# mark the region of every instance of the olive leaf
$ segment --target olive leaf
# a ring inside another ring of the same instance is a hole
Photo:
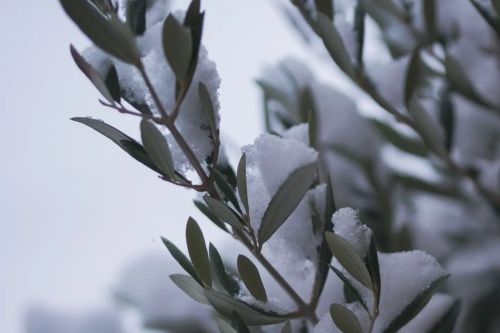
[[[143,146],[132,138],[113,127],[100,120],[87,117],[75,117],[70,120],[81,123],[93,129],[111,140],[131,156],[138,161],[155,171],[155,172],[162,173],[148,155]]]
[[[377,299],[377,304],[381,293],[381,280],[379,262],[378,257],[378,253],[376,245],[375,238],[372,231],[370,237],[370,242],[367,257],[367,265],[370,275],[372,283],[373,281],[373,286],[375,290]]]
[[[223,221],[222,221],[213,213],[212,212],[208,206],[202,202],[197,200],[193,201],[196,207],[209,219],[217,226],[221,229],[226,232],[228,232],[228,230],[225,225]]]
[[[361,283],[372,291],[373,286],[370,274],[361,257],[356,250],[347,240],[340,236],[331,232],[327,232],[325,235],[327,242],[334,256],[346,270],[350,274]]]
[[[189,254],[195,270],[198,275],[204,283],[208,286],[212,285],[211,271],[209,258],[203,234],[199,226],[195,220],[191,216],[188,220],[186,228],[186,238],[188,250]]]
[[[88,0],[59,0],[64,10],[82,31],[96,46],[127,63],[139,66],[140,62],[140,55],[136,45],[134,35],[129,26],[121,21],[115,13],[104,13]]]
[[[163,26],[163,42],[164,52],[168,62],[178,79],[184,79],[186,78],[191,61],[193,52],[193,44],[191,32],[189,28],[185,27],[180,23],[177,20],[171,13],[166,19]]]
[[[70,45],[70,52],[76,64],[79,68],[92,83],[95,87],[109,103],[114,104],[115,101],[110,91],[109,91],[104,79],[100,75],[80,54],[74,47],[73,45]]]
[[[170,275],[170,279],[182,290],[189,296],[196,301],[203,304],[210,305],[210,303],[207,298],[204,292],[205,290],[197,281],[190,276],[181,274],[174,274]]]
[[[209,255],[211,264],[214,272],[217,279],[221,285],[229,294],[234,296],[238,294],[240,289],[238,282],[233,279],[226,271],[223,262],[219,253],[214,245],[210,243],[209,246]]]
[[[330,307],[330,314],[336,326],[344,333],[363,333],[362,328],[357,318],[352,311],[343,305],[334,303]]]
[[[439,319],[429,331],[429,333],[452,333],[456,323],[459,313],[460,315],[460,310],[461,306],[460,301],[456,300],[452,305]]]
[[[426,288],[419,293],[400,313],[388,326],[383,332],[386,333],[396,332],[405,325],[417,315],[427,304],[436,290],[450,275],[446,275],[439,278],[434,281]]]
[[[119,82],[118,74],[115,66],[112,64],[109,69],[106,75],[105,80],[105,84],[113,99],[115,101],[119,103],[121,100],[121,88]]]
[[[206,113],[207,117],[212,134],[214,137],[218,136],[218,131],[216,123],[216,117],[214,107],[208,89],[203,82],[199,82],[198,89],[199,96],[202,107],[202,110]]]
[[[249,216],[249,205],[247,188],[246,165],[246,154],[243,154],[238,164],[237,173],[237,183],[238,193],[244,207],[247,215]]]
[[[213,168],[211,172],[217,185],[222,192],[225,198],[226,199],[230,201],[234,208],[235,207],[241,214],[241,209],[237,198],[232,187],[225,178],[217,169],[218,168]]]
[[[388,124],[384,122],[373,118],[369,119],[372,124],[376,129],[381,136],[389,143],[402,150],[408,153],[420,156],[425,156],[428,154],[428,150],[424,143],[420,139],[416,138],[412,138],[408,136],[401,133]]]
[[[199,276],[196,272],[192,264],[188,258],[172,243],[164,237],[160,237],[163,243],[172,256],[186,272],[190,275],[196,280],[198,284],[202,284],[202,281]]]
[[[141,136],[144,148],[154,163],[163,173],[171,178],[175,178],[175,171],[172,156],[166,138],[156,126],[151,122],[149,120],[143,119],[140,124]]]
[[[316,9],[320,12],[327,16],[329,19],[333,19],[334,13],[334,5],[332,0],[315,0]]]
[[[141,35],[145,32],[146,28],[146,18],[147,0],[129,0],[127,4],[126,17],[126,22],[130,25],[132,32],[136,35]]]
[[[356,299],[369,314],[370,312],[366,303],[366,302],[361,295],[358,290],[346,276],[339,270],[335,267],[331,265],[330,266],[330,267],[337,276],[344,284],[349,290]]]
[[[420,71],[419,73],[420,65],[420,47],[417,47],[412,53],[406,72],[406,76],[404,94],[404,100],[406,105],[409,106],[412,98],[414,94],[419,83],[420,77]]]
[[[433,152],[439,156],[446,156],[446,151],[444,145],[444,132],[442,128],[439,124],[437,120],[430,115],[424,108],[422,104],[414,97],[411,103],[410,102],[409,112],[414,122],[415,128],[418,132],[429,149]]]
[[[315,162],[299,168],[292,173],[285,182],[281,185],[269,204],[263,216],[261,224],[258,233],[258,239],[260,244],[263,245],[286,220],[291,215],[313,183],[316,173],[317,166]]]
[[[243,255],[239,255],[237,259],[237,265],[239,274],[245,285],[251,294],[258,300],[265,302],[267,302],[267,294],[264,287],[260,274],[257,268],[250,259]]]
[[[214,215],[222,221],[227,223],[233,227],[237,229],[242,230],[243,226],[243,222],[234,211],[219,201],[213,198],[208,196],[204,196],[203,199]]]

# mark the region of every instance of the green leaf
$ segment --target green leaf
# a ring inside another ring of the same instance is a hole
[[[313,183],[316,173],[317,166],[315,162],[306,165],[295,170],[279,188],[277,192],[272,199],[264,214],[258,233],[258,239],[261,246],[267,241],[286,220],[291,215]]]
[[[412,138],[408,136],[401,133],[389,125],[382,121],[373,118],[369,120],[377,130],[380,135],[388,142],[400,149],[408,153],[413,154],[419,156],[425,156],[428,154],[428,150],[425,145],[420,139],[416,138]]]
[[[195,270],[198,275],[204,283],[208,286],[212,286],[211,270],[209,258],[204,237],[202,231],[197,223],[191,216],[188,220],[186,228],[186,238],[188,250],[189,254]]]
[[[146,29],[146,16],[147,0],[129,0],[127,4],[126,19],[127,22],[131,28],[132,32],[136,35],[143,35]]]
[[[111,13],[106,15],[88,0],[60,0],[61,4],[68,15],[96,46],[125,62],[137,66],[140,64],[140,55],[136,45],[134,36],[128,25],[120,21],[115,13]]]
[[[250,214],[249,209],[248,195],[247,188],[246,165],[246,154],[243,154],[238,164],[237,173],[237,185],[239,196],[245,209],[247,216],[251,215]]]
[[[181,274],[174,274],[170,276],[171,280],[182,290],[189,296],[196,301],[203,304],[210,305],[210,303],[207,298],[204,292],[205,290],[196,280],[189,276]]]
[[[239,333],[226,319],[218,315],[215,316],[215,317],[217,324],[218,327],[221,333]]]
[[[354,26],[354,30],[356,33],[356,43],[357,49],[356,56],[357,64],[361,69],[363,66],[364,41],[365,39],[365,20],[366,14],[365,5],[363,0],[358,0],[356,4],[355,11]]]
[[[330,313],[333,320],[336,326],[344,333],[363,333],[362,328],[357,318],[352,311],[343,305],[339,304],[332,304],[330,307]]]
[[[243,221],[239,218],[235,212],[225,205],[219,201],[215,199],[208,196],[204,196],[203,198],[205,202],[210,209],[216,217],[232,226],[237,229],[242,230],[243,226]]]
[[[203,202],[196,200],[193,201],[196,207],[209,219],[217,226],[221,229],[226,232],[228,232],[228,230],[225,225],[223,221],[222,221],[214,214],[212,212],[207,205],[206,206]]]
[[[237,259],[237,263],[238,271],[245,285],[251,294],[258,300],[265,302],[267,302],[267,294],[264,287],[260,274],[257,268],[250,259],[243,255],[239,255]]]
[[[320,12],[327,16],[329,19],[333,19],[334,13],[334,11],[333,0],[315,0],[316,9]]]
[[[70,51],[73,58],[75,62],[79,68],[92,83],[95,87],[110,104],[115,104],[115,100],[108,89],[104,80],[96,70],[84,59],[74,47],[73,45],[70,45]]]
[[[161,236],[161,239],[164,244],[172,256],[186,272],[194,278],[198,283],[198,284],[202,284],[202,281],[196,272],[192,264],[189,260],[175,245],[165,238]]]
[[[497,15],[498,16],[500,16],[500,0],[492,0],[492,4],[494,8]]]
[[[340,35],[335,26],[330,18],[322,13],[318,13],[317,22],[317,26],[319,35],[332,58],[342,71],[346,73],[349,77],[354,78],[356,73],[350,56]]]
[[[369,314],[370,312],[365,301],[359,292],[356,288],[351,282],[342,272],[332,265],[330,265],[330,267],[337,276],[344,284],[349,290],[356,299]]]
[[[217,312],[226,317],[230,318],[235,311],[248,326],[260,325],[267,325],[279,323],[287,321],[289,318],[270,312],[264,312],[225,294],[212,290],[205,290],[205,293],[208,299]]]
[[[146,152],[143,146],[133,139],[120,131],[100,120],[84,117],[75,117],[70,119],[72,120],[81,123],[93,129],[106,137],[112,141],[125,151],[131,156],[138,161],[150,168],[156,172],[161,173],[157,166],[153,162]]]
[[[225,199],[229,200],[236,209],[241,213],[241,210],[236,196],[232,187],[221,173],[215,168],[212,169],[212,174],[217,185],[222,192],[225,198]]]
[[[240,289],[238,282],[228,275],[226,271],[222,260],[219,253],[213,244],[210,243],[209,248],[209,255],[213,270],[217,279],[221,285],[229,294],[234,296],[238,294]]]
[[[249,329],[241,317],[235,312],[234,312],[231,317],[231,325],[235,328],[238,333],[250,333]]]
[[[171,178],[175,178],[175,171],[171,154],[166,138],[154,124],[144,118],[140,124],[141,136],[144,148],[154,163],[163,173]]]
[[[111,65],[111,66],[105,78],[105,84],[113,99],[115,101],[119,103],[121,100],[121,89],[120,87],[118,75],[116,69],[114,65]]]
[[[444,147],[444,135],[443,130],[436,119],[432,117],[418,100],[414,98],[410,104],[409,112],[414,122],[415,128],[428,148],[434,153],[439,156],[446,156],[446,151]]]
[[[200,101],[202,106],[202,110],[206,113],[207,117],[212,134],[214,137],[214,142],[217,138],[218,134],[218,129],[216,123],[216,117],[212,101],[209,92],[207,88],[203,82],[199,82],[198,90]]]
[[[424,14],[427,32],[428,35],[431,40],[435,39],[437,33],[436,18],[437,20],[436,13],[436,1],[434,0],[424,0],[423,4],[424,8]]]
[[[373,232],[371,232],[370,242],[368,251],[367,260],[367,265],[373,285],[374,285],[377,297],[377,304],[381,294],[381,284],[380,269],[379,265],[378,254],[375,239]]]
[[[327,242],[334,256],[346,270],[350,274],[362,284],[371,290],[374,288],[371,280],[370,274],[361,257],[356,250],[347,240],[340,236],[331,232],[327,232],[325,235]]]
[[[171,13],[166,19],[163,26],[163,42],[164,52],[168,62],[178,79],[185,79],[188,73],[193,53],[193,44],[191,32],[188,28],[179,23]]]
[[[404,95],[404,100],[406,105],[409,106],[412,98],[414,94],[419,83],[420,78],[419,76],[420,70],[419,72],[420,66],[420,47],[417,47],[412,53],[408,66],[406,73],[406,77]]]
[[[292,333],[291,323],[288,321],[283,327],[281,331],[281,333]]]
[[[446,311],[428,333],[452,333],[456,323],[459,313],[460,315],[460,310],[461,306],[460,301],[455,301],[451,307]]]
[[[383,332],[388,333],[396,332],[400,329],[415,317],[427,304],[436,290],[450,275],[446,275],[441,277],[434,281],[426,288],[419,293],[416,298],[411,301],[402,311],[389,325]]]

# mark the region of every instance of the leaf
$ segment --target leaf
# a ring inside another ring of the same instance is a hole
[[[207,117],[212,134],[214,137],[214,141],[216,140],[218,135],[218,131],[216,123],[216,117],[212,101],[208,90],[204,83],[200,81],[199,83],[198,90],[200,101],[202,106],[202,110],[206,113]]]
[[[330,267],[337,276],[344,284],[349,290],[356,299],[367,312],[367,313],[371,313],[370,312],[365,301],[355,286],[353,286],[351,282],[342,272],[332,265],[330,265]]]
[[[420,135],[427,146],[432,152],[439,156],[446,156],[446,151],[444,147],[444,135],[443,130],[440,126],[437,120],[432,117],[424,108],[422,104],[416,99],[412,99],[414,100],[410,103],[409,112],[411,116],[414,121],[415,128]]]
[[[431,329],[428,333],[452,333],[456,323],[459,313],[460,315],[460,310],[461,306],[460,301],[455,301],[451,307],[443,314],[439,320]]]
[[[265,302],[267,302],[267,295],[259,272],[257,268],[250,259],[243,255],[239,255],[237,259],[237,263],[238,271],[245,285],[248,289],[251,294],[258,300]]]
[[[126,19],[127,22],[131,28],[132,32],[136,35],[143,35],[146,29],[146,14],[147,0],[129,0],[127,4]]]
[[[239,196],[245,209],[247,216],[250,214],[247,188],[246,165],[246,154],[243,154],[238,164],[237,173],[237,185]]]
[[[333,0],[315,0],[316,9],[320,12],[327,16],[329,19],[333,19],[334,13]]]
[[[287,321],[289,318],[269,312],[266,313],[252,307],[234,298],[213,290],[205,290],[205,293],[208,299],[217,312],[226,317],[230,318],[235,311],[248,326],[260,325],[266,325],[279,323]]]
[[[330,313],[333,320],[336,326],[344,333],[363,333],[361,326],[357,318],[352,311],[343,305],[334,303],[330,307]]]
[[[138,161],[150,168],[156,172],[161,173],[157,166],[153,162],[146,152],[143,146],[133,139],[120,131],[102,121],[86,117],[75,117],[70,119],[88,126],[106,137],[112,141],[125,151],[131,156]]]
[[[416,138],[412,138],[401,133],[389,125],[382,121],[373,118],[369,120],[377,130],[380,135],[388,142],[405,152],[416,155],[421,156],[425,156],[428,154],[428,150],[425,145],[420,139]]]
[[[202,282],[200,278],[196,272],[192,264],[189,260],[175,245],[165,238],[161,236],[161,239],[164,244],[172,256],[186,272],[194,278],[198,283],[198,284],[202,284]]]
[[[109,103],[114,104],[115,101],[108,88],[104,80],[96,70],[84,59],[74,47],[73,45],[70,45],[70,51],[73,58],[75,62],[79,68],[92,83],[95,87]]]
[[[215,316],[215,317],[217,324],[218,327],[221,333],[239,333],[227,320],[222,317],[218,315]]]
[[[419,74],[420,64],[420,47],[418,47],[412,52],[406,73],[405,87],[404,94],[404,100],[407,107],[408,107],[413,96],[419,83],[420,78]]]
[[[333,23],[327,16],[321,13],[318,13],[317,22],[317,27],[321,38],[326,48],[334,61],[347,76],[354,78],[356,73],[350,56],[340,35]]]
[[[388,333],[396,332],[400,329],[416,316],[427,304],[431,298],[437,288],[450,276],[446,275],[439,278],[433,282],[426,288],[419,293],[402,311],[390,324],[383,332]]]
[[[240,316],[235,312],[234,312],[231,317],[231,325],[235,328],[238,333],[250,333],[250,332],[247,326]]]
[[[125,62],[137,66],[140,64],[140,55],[136,45],[134,36],[128,25],[120,21],[115,13],[111,13],[107,16],[88,0],[59,0],[64,10],[88,38],[98,47]]]
[[[222,260],[219,253],[213,244],[210,243],[209,248],[209,255],[213,270],[217,279],[221,285],[229,294],[234,296],[238,294],[240,289],[238,282],[231,277],[229,277],[226,271]]]
[[[271,200],[263,216],[261,224],[258,233],[258,238],[260,245],[263,245],[286,220],[291,215],[313,183],[315,177],[317,166],[315,162],[306,165],[295,170],[279,188],[277,192]]]
[[[217,169],[218,168],[213,168],[212,170],[212,174],[214,178],[216,183],[226,199],[230,201],[235,208],[241,213],[241,210],[236,196],[232,187],[225,178]]]
[[[199,226],[195,220],[190,217],[188,220],[186,228],[186,238],[188,250],[189,254],[195,270],[198,275],[204,283],[208,286],[212,285],[211,271],[209,258],[203,234]]]
[[[288,321],[283,327],[281,331],[281,333],[292,333],[291,323]]]
[[[492,0],[492,4],[494,8],[497,15],[498,16],[500,16],[500,0]]]
[[[228,230],[225,225],[223,221],[222,221],[216,216],[212,212],[203,202],[196,200],[193,201],[196,207],[209,219],[217,226],[221,229],[226,232],[228,232]]]
[[[210,209],[219,219],[237,229],[242,230],[243,226],[243,223],[234,211],[219,201],[215,199],[208,196],[204,196],[203,198],[205,202]]]
[[[146,119],[143,119],[140,124],[141,136],[144,148],[154,163],[163,173],[171,178],[175,178],[175,171],[171,154],[168,144],[165,137],[155,125]]]
[[[189,276],[181,274],[174,274],[170,276],[171,280],[182,290],[189,296],[196,301],[203,304],[210,305],[210,303],[207,298],[204,292],[205,289],[199,284],[196,280]]]
[[[121,99],[121,90],[119,82],[118,73],[117,75],[116,67],[112,64],[105,78],[105,84],[113,99],[115,101],[119,103]]]
[[[191,32],[188,28],[179,23],[171,13],[166,19],[163,26],[163,42],[164,52],[168,62],[178,79],[185,79],[187,76],[193,53],[193,44]]]
[[[370,274],[371,280],[373,283],[377,297],[377,305],[380,299],[381,291],[381,284],[380,269],[379,265],[378,254],[375,239],[373,232],[371,232],[370,241],[367,258],[367,266]]]
[[[372,291],[373,285],[371,279],[370,274],[362,259],[355,249],[347,240],[340,236],[331,232],[327,232],[325,235],[327,242],[334,256],[346,270],[350,274],[361,283]]]
[[[356,4],[355,10],[354,25],[354,30],[356,34],[356,46],[357,48],[356,57],[357,64],[361,69],[363,66],[364,40],[365,40],[365,20],[366,14],[365,5],[363,0],[358,0]]]

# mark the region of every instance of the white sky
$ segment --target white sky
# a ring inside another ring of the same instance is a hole
[[[71,311],[80,311],[105,304],[121,267],[130,259],[148,251],[165,251],[158,241],[158,235],[164,235],[182,245],[185,221],[195,210],[191,203],[192,194],[162,182],[149,170],[133,160],[107,140],[85,127],[68,120],[73,116],[92,116],[106,120],[130,134],[137,135],[137,120],[114,114],[97,103],[98,94],[73,63],[68,50],[70,41],[81,48],[89,43],[65,15],[56,0],[46,1],[35,0],[15,1],[1,0],[0,5],[0,134],[0,151],[2,158],[0,166],[0,332],[22,332],[22,320],[26,307],[33,304],[42,304]],[[264,64],[276,61],[287,54],[307,58],[307,52],[270,0],[204,0],[207,12],[204,42],[212,58],[216,61],[223,83],[221,93],[222,133],[237,145],[251,143],[261,130],[260,94],[253,81]],[[221,238],[219,234],[207,227],[213,239]],[[187,1],[178,1],[176,7],[180,5]]]

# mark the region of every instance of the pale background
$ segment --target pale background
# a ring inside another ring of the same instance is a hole
[[[107,140],[81,125],[70,121],[69,117],[90,115],[104,120],[137,137],[137,120],[114,114],[97,103],[98,94],[72,62],[68,49],[70,42],[81,48],[89,43],[65,15],[56,0],[36,0],[12,1],[0,0],[0,7],[0,152],[1,156],[0,173],[0,332],[22,333],[23,319],[27,307],[36,304],[77,312],[106,304],[109,300],[109,290],[121,269],[127,261],[144,253],[165,251],[160,244],[159,236],[164,235],[182,245],[185,221],[195,210],[191,203],[192,193],[171,186],[157,179],[151,171],[133,160]],[[274,2],[269,0],[204,0],[207,12],[204,42],[212,59],[216,62],[223,81],[220,93],[223,137],[231,141],[230,150],[237,153],[240,145],[251,143],[261,130],[260,94],[254,81],[263,66],[290,54],[306,60],[309,56],[300,41],[290,28]],[[212,240],[222,237],[212,229],[206,228]],[[186,1],[176,1],[173,8],[185,8]]]

